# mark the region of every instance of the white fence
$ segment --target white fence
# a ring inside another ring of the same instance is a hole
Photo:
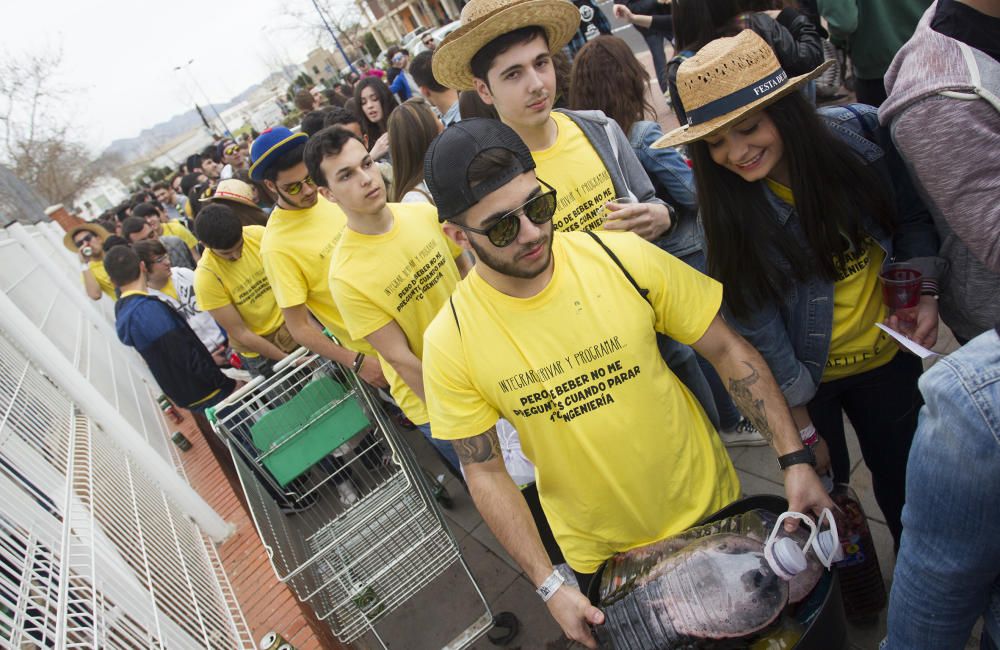
[[[192,518],[218,539],[223,521],[189,489],[154,398],[159,389],[147,385],[148,373],[134,353],[117,342],[109,318],[110,300],[90,304],[79,284],[78,263],[60,246],[61,231],[42,224],[30,227],[13,226],[0,236],[0,319],[0,539],[0,646],[19,648],[253,648],[253,641],[211,541]]]

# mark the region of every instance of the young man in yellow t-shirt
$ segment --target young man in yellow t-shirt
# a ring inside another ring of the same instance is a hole
[[[457,262],[468,268],[461,251],[445,238],[433,206],[423,203],[387,204],[384,182],[371,156],[360,139],[345,129],[330,126],[311,137],[305,151],[306,166],[324,198],[336,203],[346,214],[347,224],[329,267],[329,287],[351,337],[366,340],[376,350],[393,396],[405,415],[429,438],[458,473],[459,461],[450,443],[432,440],[424,400],[422,372],[423,333],[457,284],[460,274]]]
[[[81,266],[81,275],[86,294],[93,300],[100,300],[102,295],[107,295],[112,301],[116,301],[117,297],[114,286],[104,267],[104,255],[103,244],[109,233],[102,227],[96,224],[86,223],[74,227],[63,237],[64,248],[78,255]]]
[[[191,232],[179,222],[169,220],[164,210],[158,205],[151,203],[140,203],[133,208],[132,216],[140,217],[146,220],[158,238],[165,235],[178,238],[188,247],[195,262],[199,261],[200,255],[197,249],[197,240]]]
[[[552,55],[562,49],[577,32],[580,18],[564,0],[534,0],[532,8],[520,7],[524,0],[505,0],[488,3],[472,1],[473,8],[463,13],[463,25],[456,37],[446,38],[433,58],[434,72],[442,84],[458,90],[475,90],[481,99],[495,108],[501,120],[519,135],[533,155],[540,176],[556,190],[559,197],[553,219],[553,229],[560,232],[601,230],[633,232],[652,242],[668,235],[674,218],[673,208],[657,197],[653,185],[619,124],[599,111],[552,110],[558,93]],[[691,350],[666,337],[660,337],[661,351],[668,364],[697,398],[716,425],[726,425],[719,433],[730,445],[763,445],[767,442],[738,414],[708,364],[700,363]]]
[[[303,133],[293,133],[284,126],[265,130],[251,145],[251,178],[263,184],[276,199],[276,206],[272,212],[261,243],[261,253],[266,273],[278,305],[282,310],[288,330],[300,345],[354,370],[369,384],[379,387],[388,386],[373,348],[366,342],[350,336],[329,289],[328,275],[333,253],[346,225],[346,217],[340,208],[320,196],[303,160],[303,152],[307,136]],[[315,324],[313,317],[336,336],[340,343],[329,340]]]
[[[760,354],[725,325],[719,314],[722,286],[654,246],[629,233],[553,233],[551,221],[559,194],[534,173],[535,162],[514,131],[495,120],[469,120],[450,127],[432,143],[427,159],[427,180],[448,236],[475,255],[478,261],[425,333],[423,364],[427,405],[435,437],[453,440],[476,505],[494,533],[538,588],[553,615],[570,638],[596,648],[586,625],[603,623],[603,616],[580,591],[565,585],[550,564],[523,499],[504,469],[494,425],[500,415],[517,427],[525,455],[535,464],[539,496],[557,541],[584,589],[600,564],[614,554],[664,538],[692,526],[739,495],[739,484],[728,456],[699,404],[664,363],[655,341],[658,331],[692,346],[715,366],[737,403],[771,442],[785,468],[786,493],[792,510],[817,512],[833,504],[821,485],[780,391]]]
[[[559,231],[606,229],[632,231],[649,240],[657,239],[669,230],[672,216],[667,205],[655,196],[655,191],[619,125],[599,112],[552,111],[557,95],[552,53],[562,50],[576,32],[580,19],[575,7],[560,0],[552,0],[543,18],[532,9],[518,9],[516,1],[508,0],[508,32],[498,32],[489,16],[483,19],[473,17],[473,11],[464,20],[461,40],[445,39],[432,60],[434,75],[443,85],[462,91],[474,89],[483,101],[496,109],[500,119],[519,135],[532,153],[540,174],[560,195],[552,224]],[[616,197],[631,197],[632,204],[614,203]]]
[[[195,226],[199,238],[206,249],[194,273],[194,289],[199,308],[209,313],[229,335],[231,344],[245,361],[247,369],[253,374],[268,374],[273,363],[281,360],[297,347],[284,325],[284,319],[265,272],[260,247],[265,228],[261,226],[243,226],[234,212],[225,204],[215,203],[200,210]]]

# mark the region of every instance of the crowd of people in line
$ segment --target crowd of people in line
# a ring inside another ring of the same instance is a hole
[[[116,211],[66,233],[66,247],[79,254],[86,293],[115,300],[119,337],[141,353],[170,399],[196,412],[217,404],[237,386],[221,369],[233,363],[264,376],[299,345],[341,364],[392,399],[466,485],[484,519],[525,572],[568,637],[590,647],[603,614],[583,595],[592,576],[609,556],[683,531],[739,497],[741,487],[726,447],[770,444],[783,471],[789,509],[809,514],[833,505],[820,476],[847,484],[852,470],[843,417],[853,425],[897,554],[885,648],[962,648],[976,619],[985,614],[984,649],[1000,637],[1000,548],[992,506],[1000,487],[1000,0],[763,2],[748,0],[629,1],[613,12],[641,29],[653,55],[656,85],[625,41],[599,30],[580,41],[582,9],[568,0],[469,0],[458,29],[416,56],[394,47],[388,72],[362,64],[355,82],[295,97],[304,114],[299,130],[275,126],[249,139],[226,139],[188,159],[172,179],[141,190]],[[817,82],[837,64],[830,38],[849,44],[857,103],[817,105]],[[962,347],[929,370],[876,323],[930,349],[943,319]],[[918,295],[904,308],[886,302],[881,271],[901,263],[919,278]],[[650,101],[658,86],[682,126],[664,132]],[[515,482],[504,467],[515,454],[534,471],[533,485]]]

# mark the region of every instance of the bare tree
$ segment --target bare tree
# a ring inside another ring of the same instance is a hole
[[[50,202],[70,204],[74,196],[110,170],[117,161],[106,157],[96,159],[84,144],[73,137],[73,129],[68,118],[56,108],[69,103],[73,90],[59,83],[57,74],[61,61],[61,52],[25,55],[0,61],[0,126],[3,137],[0,158],[15,174]]]
[[[363,34],[368,31],[366,20],[354,0],[317,0],[316,4],[342,45],[351,57],[355,57],[364,51]],[[316,9],[311,1],[298,1],[284,3],[283,11],[296,19],[296,25],[293,29],[303,31],[313,37],[317,44],[330,45],[330,35]]]

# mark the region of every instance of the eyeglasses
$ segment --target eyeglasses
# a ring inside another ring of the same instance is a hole
[[[305,178],[299,181],[288,184],[283,191],[289,195],[294,196],[300,193],[304,185],[307,184],[312,187],[317,186],[309,174]]]
[[[519,207],[505,214],[489,227],[484,229],[479,229],[459,224],[454,224],[464,230],[487,236],[491,244],[498,248],[506,247],[514,241],[518,235],[521,225],[520,216],[522,212],[533,224],[540,225],[552,220],[556,207],[556,190],[539,178],[539,183],[549,190],[533,197]]]
[[[74,245],[78,248],[82,247],[94,239],[95,235],[91,234],[88,234],[79,240],[74,240]]]
[[[238,145],[233,144],[226,147],[223,151],[224,155],[230,156],[235,154],[239,149]]]
[[[169,263],[169,255],[161,255],[161,256],[154,258],[153,257],[153,262],[159,264],[165,264]]]

